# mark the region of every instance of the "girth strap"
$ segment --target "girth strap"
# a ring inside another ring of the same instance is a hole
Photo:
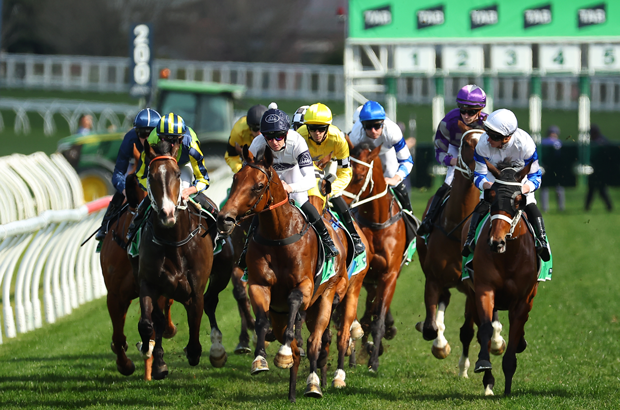
[[[301,232],[293,235],[286,238],[281,239],[273,240],[268,239],[259,234],[258,229],[253,238],[256,242],[266,246],[284,246],[292,244],[298,241],[309,231],[310,223],[306,221],[305,225]]]
[[[396,214],[392,216],[386,221],[382,223],[378,223],[370,221],[364,218],[359,214],[359,209],[355,208],[350,211],[355,215],[356,220],[360,225],[365,226],[373,230],[381,230],[386,228],[397,222],[398,220],[402,218],[402,211],[400,211]]]

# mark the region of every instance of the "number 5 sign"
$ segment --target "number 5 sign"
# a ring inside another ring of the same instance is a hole
[[[550,72],[553,73],[563,73],[567,72],[577,74],[580,72],[581,64],[581,53],[579,45],[540,45],[539,52],[539,63],[541,74]]]
[[[481,74],[484,70],[484,60],[483,47],[475,45],[473,46],[446,46],[442,48],[442,52],[443,68],[446,73],[452,72],[463,73],[469,73],[477,75]]]
[[[151,89],[152,74],[151,65],[152,60],[151,55],[151,30],[149,25],[145,24],[140,24],[132,27],[130,38],[131,43],[129,48],[131,53],[130,76],[130,95],[135,96],[144,96],[149,94]]]
[[[589,46],[589,69],[591,73],[603,71],[620,71],[620,45],[616,44],[604,44],[606,45],[597,44]]]

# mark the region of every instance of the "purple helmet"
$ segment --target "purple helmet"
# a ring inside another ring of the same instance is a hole
[[[456,100],[458,107],[465,106],[478,107],[482,108],[486,106],[486,94],[481,88],[476,85],[471,84],[465,86],[459,90]]]

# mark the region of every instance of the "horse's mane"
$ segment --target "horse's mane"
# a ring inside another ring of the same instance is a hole
[[[350,156],[358,158],[360,155],[362,151],[366,150],[370,151],[376,147],[373,146],[367,142],[363,142],[359,144],[355,146],[354,146],[350,153]]]
[[[524,166],[523,162],[521,161],[511,159],[513,158],[507,157],[496,165],[496,168],[500,171],[507,168],[513,168],[517,171],[521,170]]]
[[[172,151],[172,144],[168,141],[161,139],[157,144],[152,146],[157,155],[170,155]]]

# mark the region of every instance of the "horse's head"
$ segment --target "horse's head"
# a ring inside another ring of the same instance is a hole
[[[165,227],[172,227],[176,222],[177,210],[181,202],[181,175],[176,158],[180,144],[173,144],[163,140],[153,147],[146,140],[145,145],[145,160],[149,165],[147,185],[152,208],[156,212],[158,221]]]
[[[491,204],[491,225],[489,237],[489,244],[493,252],[503,253],[506,249],[506,236],[511,237],[514,230],[526,205],[526,198],[522,191],[522,180],[529,173],[531,166],[522,167],[517,164],[511,163],[510,159],[507,159],[498,164],[497,168],[487,161],[487,167],[496,179],[491,189],[485,190],[484,195],[484,199]]]
[[[229,235],[240,218],[262,211],[274,201],[273,194],[284,190],[277,174],[272,168],[273,160],[273,155],[270,149],[266,147],[263,153],[259,153],[256,157],[249,151],[248,146],[244,145],[241,155],[245,164],[234,176],[228,200],[218,215],[217,225],[222,234]]]
[[[379,179],[383,180],[382,164],[379,156],[381,149],[381,145],[374,147],[367,143],[361,143],[355,146],[351,142],[347,136],[347,140],[350,150],[350,156],[353,176],[343,196],[348,205],[355,201],[359,200],[370,185],[370,189],[368,194],[372,191],[373,169],[377,168],[379,171]]]

